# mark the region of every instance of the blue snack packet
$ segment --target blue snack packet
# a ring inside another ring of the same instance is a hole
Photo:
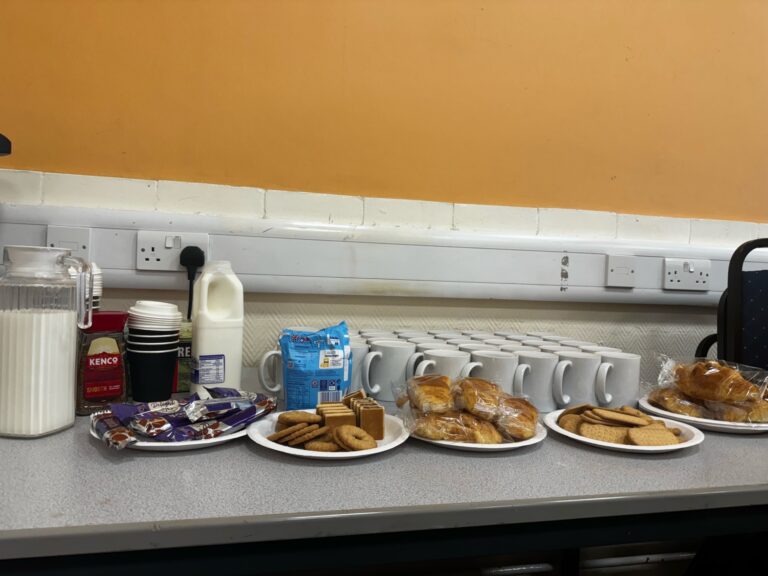
[[[350,386],[350,350],[348,329],[345,321],[339,324],[313,333],[285,330],[279,340],[283,362],[283,377],[287,410],[296,410],[314,408],[320,402],[340,402]]]

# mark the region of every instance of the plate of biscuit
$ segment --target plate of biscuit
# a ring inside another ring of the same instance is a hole
[[[662,453],[685,449],[698,445],[705,439],[703,433],[692,426],[664,418],[653,418],[634,408],[626,406],[617,409],[598,407],[585,404],[547,414],[544,421],[549,428],[562,435],[592,446],[623,452],[642,453]]]
[[[357,407],[356,413],[349,405],[345,411],[341,404],[318,405],[317,409],[299,410],[271,414],[249,426],[247,430],[248,435],[255,443],[272,450],[304,458],[327,460],[345,460],[375,455],[395,448],[404,442],[410,435],[399,418],[385,414],[383,408],[373,403],[367,403],[368,408]]]

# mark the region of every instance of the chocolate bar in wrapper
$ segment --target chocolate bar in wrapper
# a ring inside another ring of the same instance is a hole
[[[263,394],[248,393],[248,396],[203,399],[191,402],[183,408],[191,423],[206,419],[220,418],[238,410],[243,410],[252,405],[256,405],[269,399]]]
[[[98,437],[104,441],[107,446],[119,450],[123,449],[137,441],[133,432],[125,426],[109,411],[95,412],[91,417],[91,427]]]
[[[219,420],[199,422],[186,426],[171,429],[155,437],[157,441],[175,442],[215,438],[219,436],[231,434],[240,430],[252,422],[274,410],[276,405],[273,399],[265,397],[265,399],[257,404],[235,412]]]
[[[206,391],[210,394],[211,398],[230,398],[247,396],[249,393],[236,389],[232,388],[218,387],[205,387]]]

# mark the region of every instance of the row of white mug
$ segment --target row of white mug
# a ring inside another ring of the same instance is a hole
[[[640,355],[622,352],[618,349],[547,333],[479,332],[462,333],[442,330],[432,334],[405,329],[401,331],[383,332],[366,331],[350,337],[351,357],[351,391],[364,388],[368,394],[384,402],[392,401],[410,377],[428,374],[442,374],[454,379],[470,376],[487,379],[497,384],[508,393],[528,397],[542,413],[584,402],[608,406],[618,406],[636,403],[639,391]],[[279,376],[272,378],[269,372],[271,358],[281,356],[280,350],[273,350],[262,356],[258,373],[262,386],[276,393],[282,388]]]

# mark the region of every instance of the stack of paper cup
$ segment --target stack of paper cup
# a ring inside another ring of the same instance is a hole
[[[145,402],[166,400],[171,396],[178,355],[179,337],[182,315],[175,304],[151,301],[138,301],[129,310],[127,347],[133,400]]]

